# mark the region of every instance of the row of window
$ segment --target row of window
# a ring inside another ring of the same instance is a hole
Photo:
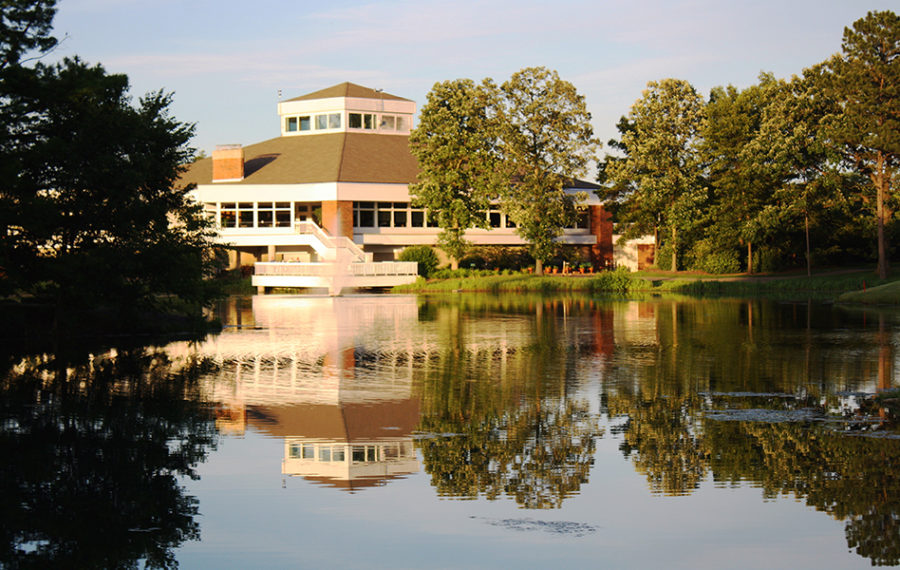
[[[218,210],[216,203],[206,203],[205,207],[208,217],[215,222],[218,227],[225,228],[291,228],[295,221],[312,219],[313,205],[308,203],[282,202],[223,202],[218,205]]]
[[[377,115],[373,113],[358,113],[350,112],[348,116],[348,128],[353,129],[390,131],[404,131],[408,129],[407,118],[403,116],[393,115]],[[316,130],[330,130],[342,128],[342,113],[327,113],[323,114],[285,117],[285,132],[298,132]]]
[[[290,117],[285,118],[285,132],[309,131],[312,130],[313,120],[315,125],[315,130],[340,129],[342,116],[341,113],[329,113],[310,116],[311,115]]]
[[[414,208],[407,202],[354,202],[353,210],[354,214],[354,227],[407,228],[437,227],[437,223],[434,217],[428,216],[427,210]],[[495,229],[505,228],[512,229],[516,227],[514,222],[498,209],[492,208],[485,214],[488,219],[490,228]],[[586,211],[580,214],[572,228],[589,229],[589,219]]]
[[[367,463],[415,457],[411,441],[378,445],[334,445],[306,443],[290,443],[288,452],[290,459],[301,459],[322,462],[331,462],[342,463],[346,462],[348,454],[352,463]]]
[[[219,204],[209,203],[205,204],[207,214],[220,228],[290,228],[295,222],[314,219],[314,209],[319,204],[295,202],[224,202]],[[436,219],[424,209],[412,207],[409,202],[385,202],[362,201],[353,203],[353,225],[358,228],[430,228],[437,227]],[[515,223],[499,210],[493,208],[486,212],[490,228],[497,229],[506,228],[510,229],[515,228]],[[588,229],[589,225],[587,212],[580,214],[573,228]]]

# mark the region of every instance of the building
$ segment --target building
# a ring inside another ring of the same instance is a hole
[[[429,219],[427,210],[412,208],[408,185],[416,180],[417,164],[408,147],[409,134],[415,122],[416,102],[351,83],[342,84],[278,103],[280,137],[249,145],[220,145],[211,156],[194,162],[183,177],[183,182],[197,184],[194,195],[220,227],[220,239],[234,251],[233,263],[248,264],[259,261],[316,261],[320,259],[306,232],[298,230],[298,224],[313,220],[332,236],[349,238],[375,261],[391,261],[407,245],[434,244],[439,230]],[[568,192],[587,192],[586,210],[573,227],[567,228],[559,241],[581,249],[597,268],[609,266],[613,263],[612,221],[594,192],[598,185],[574,179]],[[499,208],[487,211],[491,229],[469,229],[466,236],[474,245],[525,245]]]

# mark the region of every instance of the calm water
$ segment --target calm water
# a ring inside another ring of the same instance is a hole
[[[733,300],[654,299],[643,301],[461,295],[444,298],[352,296],[338,298],[269,296],[233,300],[223,307],[226,331],[201,341],[104,351],[6,356],[0,384],[0,529],[0,567],[6,567],[359,568],[534,568],[576,565],[613,568],[850,568],[900,564],[900,437],[889,414],[866,397],[895,384],[898,314],[803,303]]]

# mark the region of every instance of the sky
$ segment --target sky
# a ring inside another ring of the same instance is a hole
[[[279,136],[278,97],[286,99],[348,81],[416,101],[420,108],[434,83],[459,78],[505,80],[524,67],[542,66],[555,70],[585,97],[597,137],[604,142],[617,135],[615,126],[650,81],[671,77],[687,80],[705,97],[714,86],[733,84],[741,89],[755,83],[761,70],[786,79],[840,51],[843,29],[872,10],[898,10],[900,0],[752,0],[639,0],[625,1],[451,0],[323,1],[141,0],[60,0],[53,34],[64,41],[45,61],[77,55],[87,62],[102,64],[108,72],[128,74],[134,98],[159,89],[175,94],[171,112],[179,120],[197,125],[193,146],[209,154],[217,144],[251,144]]]

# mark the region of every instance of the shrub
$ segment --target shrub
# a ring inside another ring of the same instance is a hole
[[[418,262],[418,275],[428,278],[432,274],[439,264],[438,256],[431,247],[423,245],[418,246],[412,246],[405,248],[397,257],[399,261]]]
[[[695,244],[690,253],[693,262],[691,268],[714,274],[735,273],[740,271],[740,264],[736,252],[732,249],[728,249],[716,248],[713,244],[706,240],[701,240]]]

